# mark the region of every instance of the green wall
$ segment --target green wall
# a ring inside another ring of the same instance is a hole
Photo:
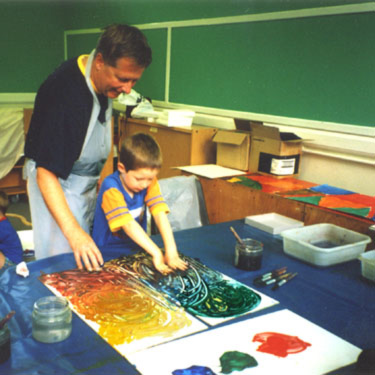
[[[47,72],[54,69],[63,58],[63,41],[64,19],[59,1],[7,1],[1,0],[0,5],[0,48],[1,52],[0,63],[1,74],[0,85],[0,93],[21,93],[36,92]]]
[[[357,125],[374,126],[375,110],[374,100],[375,75],[372,70],[375,65],[375,50],[373,46],[373,28],[375,17],[373,13],[318,17],[225,25],[201,26],[172,29],[172,41],[169,98],[170,102],[290,117]],[[220,17],[370,2],[350,0],[119,0],[84,0],[76,1],[56,0],[22,1],[0,2],[0,32],[10,38],[0,38],[0,45],[4,52],[0,64],[3,72],[7,72],[0,82],[0,93],[35,92],[46,75],[63,60],[63,31],[71,30],[97,28],[113,23],[141,24]],[[164,100],[166,49],[166,29],[144,30],[153,49],[153,63],[134,89],[155,100]],[[68,36],[68,57],[89,52],[95,45],[98,34]]]

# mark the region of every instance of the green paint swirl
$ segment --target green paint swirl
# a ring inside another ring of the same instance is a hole
[[[189,269],[183,272],[178,271],[165,277],[161,276],[153,267],[152,258],[144,252],[140,252],[134,255],[118,258],[106,263],[106,268],[118,273],[127,272],[135,276],[148,286],[170,297],[172,301],[177,301],[183,307],[195,315],[214,318],[223,317],[221,318],[238,316],[248,312],[257,307],[261,300],[261,296],[237,281],[224,279],[222,274],[209,268],[198,261],[187,256],[180,254],[181,258],[189,264]]]
[[[251,356],[249,354],[236,351],[232,351],[226,352],[220,357],[220,362],[222,369],[222,373],[228,374],[234,371],[241,371],[247,368],[256,367],[258,364],[256,360]]]

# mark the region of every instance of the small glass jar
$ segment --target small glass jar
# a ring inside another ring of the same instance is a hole
[[[72,327],[72,313],[67,300],[61,297],[53,296],[46,297],[42,297],[34,303],[34,308],[32,314],[32,334],[35,340],[45,343],[53,343],[63,341],[70,336]]]
[[[0,363],[4,363],[5,362],[9,359],[11,352],[11,345],[10,332],[7,326],[8,325],[4,325],[2,329],[0,329]]]
[[[242,239],[243,244],[237,242],[235,246],[235,251],[234,264],[237,268],[245,270],[254,271],[260,269],[262,261],[263,249],[263,245],[261,242],[248,238],[246,239]]]

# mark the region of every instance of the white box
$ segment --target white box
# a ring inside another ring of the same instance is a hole
[[[191,127],[195,113],[194,111],[184,110],[164,110],[159,117],[156,119],[156,123],[173,127]]]
[[[359,258],[361,262],[361,268],[362,276],[370,280],[375,281],[375,250],[371,250],[363,253],[359,256]]]
[[[372,241],[369,236],[331,224],[323,223],[307,226],[300,228],[287,230],[281,233],[283,240],[284,252],[299,259],[318,266],[327,266],[344,262],[356,259],[359,255],[365,251],[366,244]]]
[[[269,213],[265,214],[247,216],[244,223],[264,231],[273,234],[278,234],[285,230],[304,226],[303,222],[275,213]]]

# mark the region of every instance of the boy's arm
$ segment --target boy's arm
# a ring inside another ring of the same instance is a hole
[[[165,264],[162,251],[159,248],[152,240],[136,220],[131,220],[122,226],[122,227],[126,234],[136,243],[152,256],[154,265],[159,272],[163,274],[169,274],[172,270]]]
[[[163,239],[165,250],[165,259],[167,263],[172,269],[177,270],[175,269],[186,270],[188,265],[179,257],[174,237],[173,232],[168,219],[166,212],[162,211],[155,214],[154,217],[155,223]]]

